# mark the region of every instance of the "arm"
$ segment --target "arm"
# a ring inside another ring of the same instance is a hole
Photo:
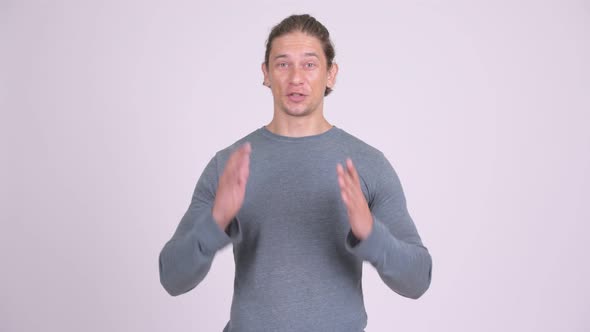
[[[406,202],[399,178],[385,157],[381,156],[380,166],[370,170],[376,172],[374,183],[370,184],[369,204],[360,190],[360,183],[358,173],[356,177],[359,195],[358,199],[364,201],[364,207],[369,207],[364,218],[360,212],[356,218],[349,207],[349,216],[353,225],[353,219],[357,219],[357,226],[352,228],[345,239],[345,245],[348,250],[362,259],[370,262],[377,270],[381,278],[390,289],[405,297],[417,299],[428,289],[431,281],[432,259],[427,249],[422,243],[415,226],[407,210]],[[352,170],[356,173],[353,165]]]
[[[172,238],[164,246],[159,257],[159,270],[161,283],[168,293],[175,296],[188,292],[197,286],[204,278],[210,269],[213,258],[216,252],[230,243],[239,241],[241,237],[240,226],[234,218],[224,232],[213,217],[212,212],[218,180],[216,157],[214,157],[206,167],[198,181],[189,207],[180,222]]]

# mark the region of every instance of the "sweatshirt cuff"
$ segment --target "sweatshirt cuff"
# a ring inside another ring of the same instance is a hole
[[[345,246],[347,250],[363,260],[368,261],[374,265],[380,260],[381,256],[385,253],[388,242],[392,242],[392,236],[388,228],[381,222],[373,216],[373,225],[370,235],[364,240],[360,240],[354,236],[352,230],[349,231],[345,241]]]
[[[198,242],[204,253],[213,254],[230,243],[236,243],[240,241],[242,236],[240,224],[236,217],[234,218],[228,226],[225,231],[222,230],[213,218],[211,213],[209,213],[205,221],[200,226],[197,232],[198,238]]]

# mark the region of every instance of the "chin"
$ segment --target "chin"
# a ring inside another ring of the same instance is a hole
[[[284,108],[283,111],[288,115],[298,117],[306,116],[310,114],[312,112],[308,109],[294,109]]]

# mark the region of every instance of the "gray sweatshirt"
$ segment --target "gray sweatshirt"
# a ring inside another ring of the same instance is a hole
[[[381,152],[335,126],[322,134],[296,138],[277,135],[261,127],[215,155],[207,165],[197,183],[190,205],[170,241],[166,243],[159,256],[159,271],[162,285],[173,296],[185,293],[197,286],[207,274],[217,251],[232,243],[235,263],[234,289],[230,317],[224,332],[269,331],[363,331],[367,323],[362,290],[362,261],[368,261],[375,268],[383,281],[390,289],[405,297],[419,298],[430,286],[432,261],[429,252],[423,245],[408,211],[400,182],[393,168]],[[243,207],[224,232],[216,223],[211,212],[219,178],[231,152],[246,141],[251,142],[250,171]],[[337,163],[344,163],[348,156],[352,159],[360,176],[362,189],[371,211],[374,223],[369,237],[360,242],[352,233],[345,206],[341,199],[336,170]]]

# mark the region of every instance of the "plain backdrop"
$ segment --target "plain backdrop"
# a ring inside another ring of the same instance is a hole
[[[363,284],[369,331],[590,331],[590,276],[588,235],[590,228],[590,3],[586,1],[389,1],[338,2],[265,0],[249,1],[36,1],[0,0],[0,331],[221,331],[229,318],[234,269],[231,245],[219,251],[205,280],[190,293],[171,298],[159,284],[158,255],[188,207],[194,186],[208,160],[219,151],[272,119],[272,96],[262,84],[261,66],[265,41],[272,26],[293,13],[311,13],[327,26],[335,44],[340,71],[334,93],[326,98],[325,113],[328,120],[384,152],[400,176],[411,214],[434,261],[431,289],[419,300],[404,299],[386,287],[370,264],[365,263]]]

